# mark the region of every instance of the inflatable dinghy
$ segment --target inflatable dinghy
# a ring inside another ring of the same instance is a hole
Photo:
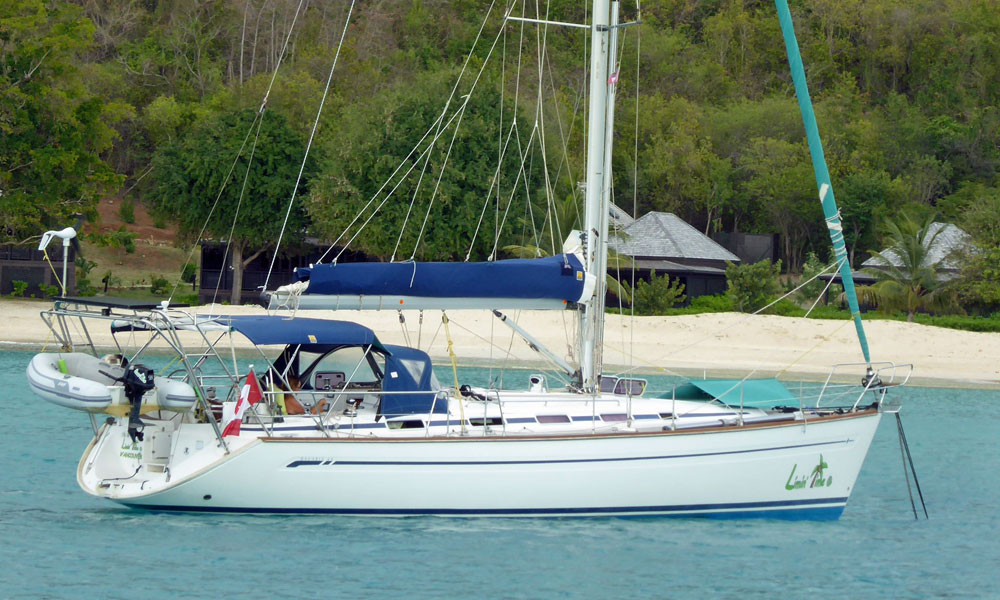
[[[123,366],[83,353],[41,353],[34,356],[27,367],[27,379],[32,390],[41,397],[60,406],[92,413],[106,413],[122,417],[129,412],[129,403],[122,386],[111,376],[120,377],[124,374]],[[140,412],[145,413],[156,410],[183,412],[193,407],[197,399],[195,392],[189,384],[164,377],[154,377],[155,387],[144,395]]]

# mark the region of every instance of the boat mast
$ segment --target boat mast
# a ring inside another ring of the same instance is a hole
[[[594,0],[590,35],[590,101],[588,111],[587,140],[587,183],[584,219],[584,269],[597,280],[592,299],[580,313],[580,383],[585,392],[599,391],[598,378],[601,361],[601,331],[604,327],[604,301],[607,238],[602,212],[606,212],[604,193],[605,166],[611,162],[609,157],[605,161],[608,108],[608,57],[611,38],[608,23],[610,0]]]
[[[587,170],[584,230],[585,240],[585,270],[596,279],[594,295],[580,314],[580,341],[581,384],[583,391],[599,392],[599,378],[601,368],[607,259],[607,215],[611,179],[610,175],[613,111],[613,106],[609,101],[609,95],[613,97],[613,83],[609,81],[609,63],[614,53],[612,46],[612,29],[608,26],[611,3],[607,0],[593,0],[591,37],[590,94],[589,104]],[[614,3],[616,20],[618,1]]]

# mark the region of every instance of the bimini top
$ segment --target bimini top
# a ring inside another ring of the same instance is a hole
[[[343,321],[308,318],[289,318],[281,316],[250,316],[243,315],[213,317],[213,321],[228,326],[234,331],[241,333],[256,345],[295,345],[333,347],[338,346],[363,346],[372,345],[381,350],[385,350],[371,329],[355,323]]]
[[[279,308],[294,293],[296,307],[304,309],[452,309],[473,308],[491,309],[510,308],[564,309],[589,300],[594,288],[593,277],[586,274],[581,259],[574,253],[532,259],[515,259],[473,263],[413,262],[379,263],[345,263],[317,265],[310,268],[300,268],[296,270],[297,283],[278,289],[267,297],[268,307]]]

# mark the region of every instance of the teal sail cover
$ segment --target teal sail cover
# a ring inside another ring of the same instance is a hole
[[[706,399],[706,397],[717,400],[731,406],[740,406],[742,397],[742,406],[772,406],[792,404],[797,405],[799,401],[781,382],[774,378],[741,380],[737,379],[714,379],[692,380],[686,385],[678,386],[675,392],[675,399]]]
[[[832,185],[806,80],[805,72],[788,5],[786,0],[775,0],[781,28],[784,38],[789,64],[798,102],[802,116],[822,207],[834,250],[849,307],[853,317],[857,334],[865,362],[871,362],[867,339],[863,327],[850,263],[848,259],[840,213],[837,208]]]

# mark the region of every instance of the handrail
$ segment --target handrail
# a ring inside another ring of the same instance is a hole
[[[867,363],[859,362],[834,364],[823,385],[816,402],[815,408],[820,408],[826,392],[831,387],[831,382],[839,369],[846,367],[862,367],[866,368],[866,374],[862,380],[863,389],[851,406],[851,410],[855,411],[868,391],[881,391],[882,395],[877,402],[881,406],[886,388],[890,386],[904,386],[909,380],[913,371],[913,363],[898,364],[888,361]],[[896,381],[897,371],[906,370],[901,382]],[[884,375],[888,375],[888,381],[884,381]]]

